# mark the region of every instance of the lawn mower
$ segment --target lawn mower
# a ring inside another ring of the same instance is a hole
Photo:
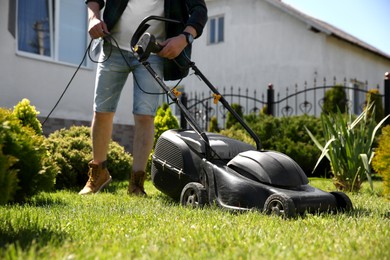
[[[352,209],[352,202],[346,194],[338,191],[327,192],[311,186],[307,177],[299,165],[291,158],[279,152],[262,150],[259,138],[236,112],[190,59],[186,55],[187,66],[209,87],[213,94],[236,119],[255,141],[256,147],[238,140],[233,139],[220,134],[202,131],[193,117],[177,96],[177,91],[169,88],[153,69],[147,61],[149,56],[160,51],[161,47],[150,33],[146,32],[149,27],[148,21],[153,20],[178,23],[180,22],[156,16],[149,16],[142,21],[132,39],[131,44],[134,53],[139,61],[151,74],[169,97],[181,109],[191,129],[174,129],[164,132],[157,140],[152,158],[151,178],[154,185],[158,190],[185,206],[202,207],[208,204],[235,211],[258,210],[265,213],[291,217],[309,212],[315,213],[348,211]]]

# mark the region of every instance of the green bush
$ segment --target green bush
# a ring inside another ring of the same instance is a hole
[[[17,104],[14,108],[13,113],[21,122],[22,126],[30,127],[34,130],[36,134],[42,134],[42,127],[40,122],[37,117],[38,113],[40,112],[36,111],[35,106],[30,105],[30,101],[27,99],[23,99],[22,101]]]
[[[374,113],[374,116],[375,122],[380,122],[384,117],[384,110],[382,101],[382,97],[381,97],[378,89],[371,89],[367,92],[366,97],[366,104],[365,106],[366,108],[367,104],[373,103],[374,109],[368,111],[368,116],[371,117],[371,114]]]
[[[78,189],[85,185],[88,178],[88,162],[92,160],[92,150],[91,131],[89,127],[81,126],[73,126],[68,129],[63,129],[53,132],[47,139],[49,150],[53,155],[52,158],[60,168],[60,173],[57,175],[55,189]],[[111,140],[107,157],[108,169],[114,180],[124,180],[128,178],[132,168],[132,158],[130,154],[126,152],[122,146]]]
[[[325,162],[318,167],[314,173],[313,170],[320,153],[308,134],[306,133],[305,126],[309,128],[318,138],[322,139],[322,132],[321,123],[319,119],[312,116],[303,115],[303,116],[284,117],[278,118],[268,115],[261,114],[259,115],[252,114],[245,117],[245,120],[251,128],[258,136],[260,139],[263,150],[274,150],[285,154],[297,162],[308,176],[326,176],[329,167],[329,163]],[[244,130],[236,125],[230,129],[222,130],[220,133],[232,138],[240,140],[250,144],[255,145],[254,141],[245,130]]]
[[[230,138],[236,139],[252,145],[256,148],[256,144],[252,137],[244,130],[235,126],[231,127],[233,128],[225,129],[221,130],[219,133]]]
[[[234,125],[238,124],[238,122],[236,118],[234,117],[232,113],[228,112],[226,122],[226,128],[228,129],[232,127]],[[243,115],[242,106],[238,104],[235,103],[231,105],[232,109],[242,118],[244,117]]]
[[[371,164],[373,156],[373,144],[378,129],[384,120],[377,124],[373,117],[368,117],[368,111],[373,108],[371,103],[354,121],[351,115],[346,119],[344,114],[339,110],[337,114],[332,113],[328,115],[322,114],[321,118],[322,122],[325,140],[323,144],[314,137],[310,131],[307,131],[321,152],[318,162],[325,156],[330,162],[333,175],[333,182],[338,190],[349,191],[359,191],[363,182],[368,180],[373,190],[371,175]]]
[[[338,108],[342,113],[345,113],[347,109],[347,98],[344,87],[342,86],[337,85],[327,90],[325,93],[324,101],[323,106],[323,113],[329,114],[330,113],[337,113]]]
[[[216,116],[213,116],[210,121],[209,127],[208,128],[208,132],[214,132],[218,133],[220,130],[218,124],[218,120]]]
[[[50,191],[53,187],[56,173],[56,166],[48,160],[49,154],[45,145],[45,137],[37,133],[30,127],[23,126],[21,122],[10,110],[0,109],[1,141],[3,161],[2,169],[8,173],[4,179],[8,179],[9,190],[7,194],[13,194],[12,199],[9,195],[9,201],[21,202],[30,197],[42,191]],[[15,181],[13,177],[16,172],[17,180],[17,189],[14,193],[13,188]]]
[[[379,143],[377,148],[375,151],[375,155],[372,164],[373,168],[378,174],[382,176],[384,184],[384,196],[390,199],[390,125],[388,125],[382,129],[382,132],[379,138]]]
[[[7,155],[9,156],[3,154],[2,149],[2,145],[0,145],[0,205],[3,205],[12,200],[15,193],[17,189],[17,170],[15,169],[11,169],[12,165],[15,163],[16,159],[12,156]],[[0,140],[2,144],[2,142],[1,137],[0,135]],[[2,133],[1,129],[0,132]]]
[[[156,113],[156,115],[154,119],[155,130],[154,137],[154,144],[155,144],[162,133],[170,129],[178,129],[179,127],[179,123],[177,119],[172,113],[170,108],[168,104],[164,103],[161,107],[159,107]]]
[[[164,132],[170,129],[178,129],[179,127],[179,123],[177,119],[172,113],[171,109],[167,103],[165,103],[157,109],[156,116],[155,115],[154,122],[155,129],[154,134],[154,146],[161,135]],[[147,173],[150,173],[150,171],[152,164],[152,155],[154,151],[154,147],[150,154],[147,165]],[[149,174],[148,177],[150,177]]]

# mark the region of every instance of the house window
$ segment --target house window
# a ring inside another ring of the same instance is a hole
[[[87,44],[87,13],[84,1],[76,0],[17,0],[17,49],[18,53],[29,56],[44,59],[73,64],[79,64],[84,54]]]
[[[209,18],[209,31],[208,40],[209,44],[215,44],[220,43],[224,41],[224,16],[215,16],[217,17],[213,17]]]

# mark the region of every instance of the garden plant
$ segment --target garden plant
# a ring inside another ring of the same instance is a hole
[[[344,115],[339,109],[337,113],[331,113],[328,115],[324,113],[321,116],[325,140],[325,145],[321,144],[307,128],[309,134],[317,146],[321,151],[321,155],[318,160],[317,164],[325,157],[330,161],[333,177],[333,181],[337,189],[344,191],[359,191],[363,182],[367,180],[372,188],[371,168],[371,164],[374,154],[373,149],[373,145],[377,132],[388,116],[377,124],[374,117],[368,115],[369,111],[375,107],[369,104],[364,110],[355,120],[352,120],[352,114]]]
[[[383,179],[383,184],[384,186],[383,190],[384,196],[390,200],[390,125],[388,125],[382,129],[382,132],[379,138],[378,145],[377,149],[375,151],[375,155],[372,164],[373,168]]]

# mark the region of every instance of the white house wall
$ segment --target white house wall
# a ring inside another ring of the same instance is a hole
[[[0,2],[0,41],[2,45],[0,49],[0,64],[1,68],[0,73],[0,107],[12,108],[20,101],[24,98],[29,99],[39,112],[41,117],[46,117],[57,101],[70,80],[77,67],[41,59],[31,58],[16,54],[16,40],[8,30],[8,6],[9,0]],[[95,75],[95,64],[91,64],[90,68],[81,68],[72,82],[60,103],[51,116],[51,118],[56,118],[91,121],[93,111],[92,111],[94,87]],[[133,124],[132,109],[131,78],[123,93],[115,119],[115,123],[122,124]],[[64,41],[72,41],[72,39],[60,39]]]
[[[304,22],[272,5],[266,0],[215,0],[207,2],[210,17],[224,15],[225,19],[225,41],[219,44],[207,45],[207,35],[208,29],[206,29],[203,36],[195,41],[193,59],[206,76],[217,86],[222,87],[247,88],[265,91],[269,83],[273,84],[276,90],[282,91],[287,87],[292,87],[296,84],[302,86],[306,80],[310,84],[317,78],[318,85],[322,84],[324,77],[333,82],[333,77],[337,77],[337,83],[343,83],[344,79],[355,79],[362,82],[368,81],[369,87],[375,87],[379,85],[383,94],[383,85],[384,73],[390,70],[390,60],[327,34],[312,32]],[[194,75],[185,81],[185,88],[189,91],[206,89]]]

